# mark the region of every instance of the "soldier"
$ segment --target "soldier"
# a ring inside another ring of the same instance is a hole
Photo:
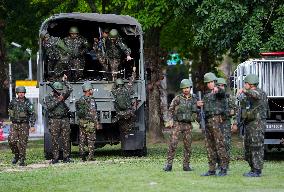
[[[35,121],[35,115],[33,106],[29,100],[25,97],[26,90],[25,87],[17,87],[16,89],[16,93],[18,97],[13,99],[12,100],[9,105],[8,108],[9,115],[12,122],[10,133],[8,137],[8,142],[14,156],[13,161],[12,159],[12,164],[16,164],[19,160],[19,165],[21,166],[25,166],[26,152],[26,150],[29,134],[30,125],[34,127]]]
[[[94,152],[96,136],[96,129],[100,129],[99,125],[97,113],[97,108],[95,100],[93,96],[93,88],[91,84],[92,83],[87,82],[85,83],[84,83],[82,87],[84,94],[76,103],[76,113],[79,119],[79,132],[80,130],[79,148],[80,154],[83,161],[86,161],[86,158],[84,148],[85,143],[87,143],[89,154],[87,160],[89,161],[93,161],[94,159]]]
[[[63,41],[68,49],[70,54],[69,64],[69,68],[75,73],[72,73],[74,80],[79,80],[81,79],[83,75],[83,71],[85,66],[85,53],[87,52],[88,44],[87,39],[79,35],[79,31],[77,27],[74,26],[70,28],[69,33],[70,34],[69,36],[64,38]]]
[[[126,44],[124,44],[119,36],[118,32],[116,29],[112,29],[109,33],[109,37],[106,42],[106,48],[105,52],[106,52],[107,63],[110,67],[113,78],[116,79],[118,68],[121,63],[121,52],[124,52],[126,56],[126,60],[128,61],[132,59],[131,55],[130,57],[131,52],[130,48],[128,48]]]
[[[63,74],[65,70],[68,70],[68,61],[70,56],[67,48],[63,41],[58,37],[54,37],[49,35],[47,31],[43,31],[40,35],[42,39],[42,45],[45,51],[47,57],[47,61],[48,69],[49,76],[51,76],[53,80],[59,80],[59,79]]]
[[[106,43],[109,39],[109,29],[104,29],[102,33],[102,34],[98,40],[98,38],[94,38],[94,42],[93,47],[94,50],[97,55],[97,57],[102,66],[104,71],[106,72],[110,71],[108,69],[108,65],[106,57],[106,52],[105,54],[106,48]]]
[[[228,155],[228,158],[230,158],[231,144],[231,118],[235,115],[236,107],[235,100],[232,95],[228,94],[230,93],[225,93],[225,101],[224,103],[225,113],[223,117],[224,120],[222,125],[221,130],[224,136],[225,147]],[[223,78],[217,78],[217,82],[216,85],[221,89],[226,90],[227,84],[225,79]]]
[[[70,157],[70,126],[69,113],[69,109],[65,102],[65,100],[69,97],[71,92],[72,92],[72,88],[70,84],[66,81],[68,76],[63,76],[63,84],[60,82],[54,82],[52,86],[55,90],[46,97],[45,96],[44,104],[48,113],[49,121],[48,123],[52,141],[52,148],[53,158],[51,161],[52,165],[59,162],[59,142],[60,138],[62,139],[63,155],[63,163],[72,162],[74,161]],[[68,88],[64,90],[64,84]]]
[[[205,131],[205,143],[207,151],[209,164],[209,171],[201,175],[204,176],[209,176],[216,175],[216,168],[217,160],[220,159],[220,170],[217,176],[227,176],[228,156],[225,147],[224,141],[224,137],[222,133],[221,129],[223,122],[224,107],[225,97],[225,91],[215,86],[215,82],[217,79],[214,73],[206,73],[204,76],[204,81],[207,85],[208,91],[205,93],[203,101],[197,101],[197,104],[199,107],[204,106],[205,117],[206,122]]]
[[[182,94],[177,95],[172,101],[169,108],[169,121],[167,124],[172,128],[170,146],[169,144],[167,162],[164,168],[164,171],[171,171],[174,157],[178,142],[178,137],[181,132],[183,135],[184,152],[183,169],[185,171],[193,171],[189,164],[191,152],[192,132],[192,126],[191,122],[195,121],[197,118],[197,113],[196,115],[197,109],[196,102],[197,100],[195,95],[191,95],[190,92],[192,85],[191,81],[188,79],[183,79],[180,84],[180,88],[182,89]]]
[[[259,82],[258,75],[250,74],[245,77],[244,82],[245,82],[244,87],[238,91],[238,94],[244,94],[244,98],[241,102],[242,114],[242,118],[244,122],[245,131],[244,132],[244,139],[245,159],[248,163],[251,169],[248,173],[244,173],[244,176],[249,177],[260,177],[262,172],[263,167],[264,149],[264,131],[266,123],[267,114],[268,108],[268,102],[266,93],[257,87]]]
[[[135,124],[135,110],[132,103],[131,95],[134,94],[133,85],[133,81],[135,80],[136,74],[136,67],[133,67],[133,72],[128,84],[124,86],[124,81],[120,78],[116,79],[115,84],[113,87],[112,92],[114,99],[115,100],[114,105],[116,112],[116,116],[113,122],[117,122],[119,126],[120,130],[121,136],[128,137],[129,132],[134,128]]]

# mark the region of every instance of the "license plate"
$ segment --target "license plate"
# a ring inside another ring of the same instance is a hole
[[[284,124],[266,124],[266,129],[270,129],[269,130],[271,129],[276,130],[280,130],[284,129]]]

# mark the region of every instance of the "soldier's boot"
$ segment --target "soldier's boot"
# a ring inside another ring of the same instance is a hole
[[[218,176],[226,176],[227,174],[227,169],[221,168],[221,169],[217,175]]]
[[[172,171],[172,165],[170,164],[166,164],[164,168],[162,169],[167,172]]]
[[[259,169],[255,169],[247,173],[244,173],[243,176],[248,177],[261,177],[261,170]]]
[[[73,163],[74,162],[71,158],[67,157],[68,158],[63,158],[63,163]]]
[[[183,171],[193,171],[193,170],[190,165],[183,165]]]
[[[26,166],[24,159],[20,159],[19,162],[19,166]]]
[[[86,155],[82,154],[84,155],[80,155],[83,162],[86,161]]]
[[[201,176],[215,176],[216,175],[216,171],[208,171],[205,173],[201,174]]]
[[[57,159],[52,159],[50,162],[50,164],[55,164],[59,163],[59,160]]]
[[[19,156],[15,155],[15,156],[12,161],[12,164],[15,165],[19,160]]]

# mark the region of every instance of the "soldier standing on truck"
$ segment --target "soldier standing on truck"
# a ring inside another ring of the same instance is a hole
[[[204,81],[207,85],[208,91],[205,93],[203,101],[197,101],[197,105],[200,107],[203,106],[204,108],[206,124],[204,134],[205,132],[205,144],[207,149],[209,169],[206,173],[202,174],[202,176],[209,176],[216,175],[216,169],[217,159],[220,159],[220,170],[217,176],[226,176],[227,174],[228,161],[229,161],[226,149],[225,150],[224,138],[221,129],[223,122],[224,107],[225,97],[225,91],[215,86],[215,81],[217,81],[215,74],[210,72],[204,75]]]
[[[251,168],[251,170],[247,173],[242,174],[247,177],[260,177],[262,172],[263,167],[264,151],[264,132],[266,124],[267,113],[268,109],[268,102],[266,93],[257,87],[259,82],[258,76],[254,74],[250,74],[245,77],[244,82],[245,82],[244,87],[238,91],[238,95],[244,94],[245,96],[241,103],[242,114],[242,118],[244,122],[244,141],[245,159],[248,163]]]
[[[52,151],[53,157],[50,163],[54,164],[59,162],[59,140],[62,139],[63,155],[63,163],[74,162],[70,157],[70,126],[69,113],[69,109],[65,102],[65,101],[70,95],[72,91],[72,87],[67,81],[67,77],[65,74],[63,78],[63,83],[59,82],[54,82],[50,87],[54,90],[45,98],[44,103],[46,109],[48,113],[49,120],[48,124],[52,142]],[[68,89],[64,89],[64,85],[66,88]]]
[[[109,29],[107,29],[107,28],[103,30],[102,35],[99,27],[99,31],[100,35],[99,40],[98,38],[94,38],[94,41],[93,48],[101,65],[102,65],[104,71],[106,72],[110,71],[108,69],[108,63],[106,57],[106,43],[109,39]]]
[[[183,171],[192,171],[190,164],[191,149],[192,137],[192,126],[191,122],[195,121],[197,118],[197,108],[196,104],[197,100],[195,95],[191,95],[190,92],[192,85],[191,81],[188,79],[183,79],[180,84],[180,88],[182,89],[182,94],[177,95],[172,101],[169,108],[169,121],[167,124],[172,128],[170,146],[169,144],[167,162],[164,168],[164,171],[171,171],[174,157],[178,142],[178,137],[181,132],[183,135],[184,152],[183,167]]]
[[[9,115],[12,122],[11,128],[10,131],[8,138],[8,142],[14,156],[13,161],[12,159],[12,164],[16,164],[19,160],[19,166],[25,166],[26,153],[26,149],[28,141],[30,125],[34,127],[35,121],[35,115],[33,106],[29,100],[25,97],[26,90],[25,87],[16,87],[16,93],[18,97],[13,99],[12,100],[9,105],[8,108]]]
[[[116,113],[116,115],[113,121],[115,123],[116,121],[119,126],[121,136],[128,137],[129,132],[134,128],[135,124],[135,109],[132,102],[131,95],[134,94],[133,85],[133,81],[135,80],[136,76],[136,67],[133,67],[133,70],[132,75],[127,85],[125,85],[123,80],[120,78],[116,79],[115,84],[112,89],[112,93],[114,97],[114,105]]]
[[[85,144],[87,143],[88,149],[89,154],[88,155],[87,161],[93,161],[94,159],[94,154],[96,135],[96,129],[99,129],[100,127],[98,120],[97,109],[95,99],[93,96],[93,88],[90,82],[85,82],[82,87],[84,94],[76,103],[76,113],[79,119],[79,147],[80,155],[83,161],[86,161],[86,153],[84,149]]]
[[[109,38],[107,38],[105,50],[106,56],[106,61],[109,66],[111,70],[112,75],[115,81],[116,77],[117,79],[117,74],[119,66],[121,63],[121,56],[123,51],[126,56],[126,60],[128,61],[134,59],[130,56],[131,52],[131,49],[127,47],[127,45],[123,43],[121,38],[119,36],[117,29],[112,29],[109,33]],[[107,67],[108,66],[103,67],[106,69]],[[97,49],[95,45],[95,50]]]
[[[58,37],[54,37],[49,35],[47,31],[43,31],[40,35],[40,36],[43,40],[42,41],[42,45],[45,50],[45,51],[47,58],[47,63],[49,76],[51,76],[52,80],[54,80],[58,81],[60,77],[62,77],[63,74],[65,70],[68,70],[68,63],[70,55],[69,54],[68,49],[62,40]]]
[[[64,38],[63,41],[66,46],[68,50],[70,55],[69,60],[69,69],[71,70],[72,78],[72,79],[77,80],[81,80],[81,79],[83,76],[83,72],[85,65],[85,53],[87,52],[88,44],[88,40],[80,35],[79,36],[79,31],[77,27],[74,26],[70,28],[69,32],[69,36]]]

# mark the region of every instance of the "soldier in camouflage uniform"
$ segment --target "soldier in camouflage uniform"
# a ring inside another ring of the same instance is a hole
[[[87,143],[89,154],[87,160],[90,161],[94,160],[94,154],[96,135],[96,131],[99,127],[99,125],[97,113],[97,108],[95,100],[93,96],[93,88],[91,84],[92,83],[87,82],[85,83],[84,83],[82,87],[84,94],[76,103],[76,113],[78,117],[79,121],[79,133],[80,131],[79,137],[80,135],[79,144],[79,149],[82,160],[85,161],[86,159],[84,147],[86,143]]]
[[[190,95],[190,89],[192,86],[192,82],[187,79],[183,79],[180,84],[180,88],[182,89],[182,94],[177,95],[172,101],[169,108],[169,123],[166,123],[172,128],[171,135],[171,139],[170,144],[168,149],[168,153],[167,162],[164,168],[164,171],[171,171],[174,157],[175,153],[178,143],[178,137],[181,132],[183,135],[184,152],[183,169],[185,171],[192,171],[189,161],[190,161],[191,152],[192,134],[192,126],[191,122],[195,121],[197,117],[197,108],[196,104],[197,100],[195,95]]]
[[[237,107],[235,103],[235,98],[234,100],[233,96],[228,93],[225,93],[225,100],[224,105],[225,113],[223,117],[224,119],[224,121],[221,127],[222,132],[224,136],[225,146],[228,156],[228,158],[230,158],[231,144],[231,118],[235,115],[236,109]],[[227,84],[225,79],[223,78],[218,78],[216,84],[220,89],[226,90],[226,88]]]
[[[134,66],[132,75],[127,85],[126,86],[121,78],[116,79],[115,84],[112,89],[112,93],[114,97],[114,105],[116,112],[116,116],[113,121],[118,123],[121,135],[121,136],[128,137],[129,132],[134,128],[135,124],[135,110],[132,103],[131,95],[134,94],[133,85],[133,81],[135,80],[136,74],[136,69]]]
[[[113,75],[114,79],[116,79],[116,73],[118,72],[118,68],[121,62],[121,56],[123,51],[127,57],[126,58],[127,61],[131,60],[133,58],[130,56],[131,52],[130,48],[126,47],[128,46],[122,42],[121,38],[119,38],[118,32],[116,29],[112,29],[109,34],[109,38],[106,39],[105,46],[105,52],[107,60],[106,59],[106,64],[102,63],[102,64],[104,67],[104,69],[108,71],[108,66],[110,67],[112,75]],[[94,50],[98,50],[99,49],[98,45],[100,44],[96,44],[95,46],[94,44]]]
[[[263,167],[264,149],[264,132],[265,128],[268,109],[268,102],[266,93],[257,87],[259,82],[258,75],[250,74],[245,77],[244,81],[245,83],[244,88],[239,90],[237,94],[244,94],[243,100],[241,102],[242,114],[242,118],[244,122],[245,131],[244,132],[244,139],[245,159],[248,163],[251,168],[249,172],[244,174],[244,176],[249,177],[260,177],[262,172]]]
[[[56,89],[46,97],[45,96],[44,103],[45,107],[48,113],[49,120],[48,124],[50,133],[51,134],[53,159],[51,161],[52,165],[59,162],[59,140],[62,139],[63,155],[63,163],[72,162],[70,155],[70,121],[68,113],[69,113],[69,109],[65,102],[65,100],[69,97],[72,90],[71,85],[67,82],[65,77],[63,84],[60,82],[54,82],[52,86]],[[63,88],[65,84],[66,89]]]
[[[12,159],[12,164],[16,164],[19,160],[19,165],[21,166],[25,166],[26,150],[29,134],[30,125],[34,126],[35,120],[35,116],[34,109],[31,103],[25,96],[26,91],[25,87],[17,87],[16,90],[18,97],[13,99],[12,100],[9,105],[8,108],[9,115],[12,122],[10,133],[8,137],[8,142],[14,156],[13,161]]]
[[[108,64],[106,56],[106,42],[109,41],[109,29],[104,29],[104,30],[101,37],[98,39],[99,38],[94,38],[94,41],[93,48],[101,65],[102,65],[104,71],[106,72],[110,71],[108,69]]]
[[[40,36],[42,39],[42,45],[46,54],[47,58],[48,71],[49,75],[54,80],[59,80],[59,78],[63,76],[64,71],[68,70],[68,63],[70,55],[70,54],[66,46],[63,41],[59,37],[55,37],[51,36],[46,32],[48,31],[43,31]]]
[[[73,26],[73,27],[70,28],[69,33],[70,34],[69,36],[64,38],[63,41],[66,46],[68,50],[70,55],[69,60],[69,69],[71,69],[72,73],[72,78],[73,76],[74,80],[79,80],[81,79],[83,75],[83,71],[85,66],[85,54],[87,51],[88,46],[88,42],[87,39],[79,35],[79,31],[78,28]]]
[[[229,161],[226,149],[225,150],[224,137],[221,128],[224,120],[223,116],[225,112],[224,108],[225,98],[225,90],[215,87],[215,82],[217,79],[214,73],[206,73],[204,76],[204,81],[207,85],[208,91],[205,93],[203,101],[198,101],[197,104],[199,107],[204,106],[205,118],[206,122],[205,129],[205,143],[207,151],[209,167],[209,171],[201,175],[204,176],[209,176],[216,175],[216,165],[219,158],[220,160],[220,170],[217,176],[226,176],[227,174],[228,161]]]

